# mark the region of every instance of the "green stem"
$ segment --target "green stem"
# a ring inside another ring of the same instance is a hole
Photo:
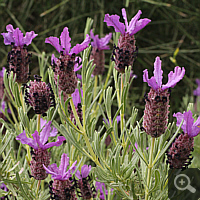
[[[97,89],[98,77],[99,76],[95,75],[94,89],[93,96],[93,102],[96,96]],[[93,116],[96,117],[96,113],[95,109],[96,105],[94,102],[93,109]]]
[[[122,145],[124,149],[125,147],[125,140],[123,132],[123,127],[124,113],[124,105],[121,111],[120,110],[121,122],[120,121],[121,129],[121,134],[123,134],[122,139]],[[122,100],[123,86],[124,88],[123,83],[123,75],[121,72],[121,93],[120,97],[121,101],[120,99],[120,105],[122,101]]]
[[[37,129],[38,133],[40,133],[40,124],[41,114],[38,114]]]
[[[25,114],[25,111],[24,100],[21,88],[21,83],[18,84],[20,94],[20,98],[22,106],[23,111]]]
[[[153,165],[152,166],[153,160],[153,152],[154,148],[155,138],[152,137],[151,140],[151,146],[149,160],[148,170],[147,181],[147,185],[145,189],[145,200],[148,200],[149,195],[149,191],[151,176]]]
[[[36,193],[36,200],[38,198],[39,188],[40,188],[41,180],[38,180],[37,188]]]

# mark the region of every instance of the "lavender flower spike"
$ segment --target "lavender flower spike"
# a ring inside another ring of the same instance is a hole
[[[48,174],[52,174],[52,179],[53,177],[54,181],[51,181],[51,185],[49,186],[50,190],[51,199],[57,197],[57,199],[61,200],[65,200],[66,198],[66,192],[71,198],[69,199],[76,199],[75,189],[74,186],[72,178],[71,180],[72,174],[76,168],[75,164],[76,166],[77,161],[74,162],[71,167],[67,170],[67,169],[69,165],[69,157],[66,155],[68,154],[63,153],[61,157],[61,162],[59,168],[57,166],[55,162],[47,167],[44,164],[43,166],[46,171]]]
[[[16,77],[16,82],[21,83],[25,83],[29,80],[30,76],[29,68],[29,64],[31,61],[32,54],[28,53],[28,51],[27,47],[37,35],[33,32],[35,31],[27,32],[25,36],[25,38],[19,28],[14,29],[12,25],[10,24],[6,26],[6,29],[8,33],[4,33],[0,34],[3,35],[4,39],[4,44],[6,45],[10,45],[12,46],[12,50],[8,53],[7,60],[9,67],[7,71],[9,75],[12,70]]]
[[[167,159],[168,157],[167,163],[169,163],[171,169],[172,168],[180,168],[184,169],[188,167],[189,163],[190,164],[193,157],[192,158],[191,153],[194,149],[193,147],[194,145],[194,137],[198,135],[200,132],[200,115],[198,118],[195,123],[193,118],[192,116],[192,112],[189,110],[188,112],[184,112],[183,114],[179,112],[173,115],[173,116],[177,118],[177,126],[181,126],[180,125],[183,119],[183,123],[181,127],[184,133],[180,134],[175,140],[172,144],[167,153]]]
[[[144,19],[139,19],[142,12],[139,10],[137,14],[131,20],[129,24],[128,23],[125,9],[123,7],[122,12],[122,14],[125,21],[125,26],[123,23],[119,22],[119,18],[121,18],[117,15],[112,15],[106,14],[104,20],[107,24],[107,26],[112,26],[114,27],[116,32],[120,32],[121,33],[120,38],[119,37],[117,48],[115,45],[114,47],[112,57],[111,56],[112,61],[115,61],[115,69],[117,69],[120,73],[124,73],[125,72],[125,68],[129,66],[132,66],[134,61],[137,56],[137,49],[135,43],[135,39],[134,34],[136,33],[147,25],[151,20],[146,18]]]
[[[150,92],[148,94],[145,98],[146,103],[145,108],[143,122],[143,127],[145,131],[145,132],[153,137],[158,137],[162,134],[164,134],[167,127],[168,120],[169,106],[169,95],[170,95],[167,89],[176,85],[176,83],[180,81],[183,77],[185,73],[185,68],[175,67],[174,73],[171,71],[168,75],[168,80],[167,84],[163,85],[162,82],[163,75],[162,77],[163,72],[161,69],[161,61],[159,57],[156,57],[156,59],[154,65],[154,76],[149,79],[148,77],[148,73],[147,68],[144,72],[143,77],[143,81],[148,83],[148,84],[151,88]]]
[[[45,43],[48,43],[55,47],[56,50],[60,53],[60,57],[56,58],[53,53],[51,60],[54,73],[54,78],[60,90],[62,90],[67,94],[71,94],[74,92],[77,85],[77,78],[74,69],[74,64],[79,63],[79,59],[75,59],[75,55],[87,48],[90,42],[90,38],[88,34],[86,36],[85,40],[80,44],[78,44],[72,48],[71,47],[71,42],[70,44],[71,39],[69,36],[68,28],[66,27],[65,27],[62,32],[60,38],[61,44],[59,44],[59,38],[55,37],[52,37],[46,38]],[[59,75],[59,84],[57,81],[57,75]],[[81,68],[77,68],[76,70],[80,69]]]
[[[94,35],[92,29],[90,32],[90,35],[93,40],[93,42],[91,42],[92,50],[90,57],[90,61],[91,60],[93,59],[93,63],[96,64],[95,69],[94,67],[93,75],[99,75],[103,74],[104,70],[105,60],[105,55],[104,50],[106,50],[110,49],[108,45],[107,45],[109,42],[112,36],[112,33],[110,33],[104,37],[100,39],[98,35]]]
[[[83,198],[84,199],[88,199],[95,198],[97,193],[96,190],[91,182],[91,178],[90,178],[89,174],[91,170],[91,166],[85,165],[83,165],[81,169],[81,175],[79,170],[77,170],[76,175],[75,173],[76,177],[80,180],[78,180],[78,184],[77,185],[80,191],[81,195]]]
[[[47,151],[48,148],[55,146],[60,146],[63,142],[65,139],[66,141],[65,137],[61,136],[58,136],[58,138],[56,142],[47,143],[49,137],[54,136],[58,133],[57,132],[54,128],[54,132],[52,132],[50,125],[51,125],[51,121],[49,121],[43,128],[39,136],[39,134],[36,130],[33,135],[32,133],[33,138],[27,138],[25,131],[24,131],[19,135],[16,138],[16,140],[20,140],[22,144],[27,144],[34,149],[31,151],[32,157],[32,159],[30,163],[31,173],[32,176],[37,180],[44,180],[48,175],[43,167],[43,165],[48,166],[50,162],[50,152]]]

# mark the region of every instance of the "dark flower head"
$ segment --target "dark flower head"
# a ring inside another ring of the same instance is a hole
[[[173,115],[173,116],[177,118],[177,126],[181,126],[180,125],[183,119],[183,123],[181,127],[184,133],[180,134],[175,140],[172,144],[167,153],[167,163],[169,163],[171,169],[172,168],[180,168],[184,169],[188,167],[191,163],[192,158],[191,153],[194,149],[193,147],[194,145],[194,139],[193,137],[197,136],[200,132],[200,118],[199,116],[195,123],[193,118],[192,116],[192,112],[189,110],[188,112],[184,112],[183,114],[179,112]]]
[[[93,60],[93,63],[96,64],[95,69],[94,67],[93,75],[99,75],[103,74],[104,70],[105,60],[105,55],[104,50],[110,49],[108,45],[107,45],[109,42],[112,36],[112,33],[110,33],[104,37],[100,39],[98,35],[94,35],[91,29],[90,33],[91,37],[93,40],[93,42],[91,42],[91,46],[93,47],[91,52],[90,59],[91,60]]]
[[[28,53],[27,47],[37,35],[33,32],[35,31],[27,32],[25,36],[25,38],[19,28],[14,29],[12,25],[10,24],[6,26],[8,33],[2,33],[4,40],[5,45],[12,45],[12,49],[8,54],[7,61],[9,66],[7,70],[7,71],[9,75],[12,70],[16,77],[16,82],[21,83],[25,83],[29,80],[30,76],[29,69],[29,64],[31,61],[30,57],[31,59],[32,54]]]
[[[142,13],[142,11],[140,9],[138,12],[131,20],[129,24],[128,23],[125,9],[123,8],[122,10],[122,14],[125,21],[125,26],[123,23],[119,22],[120,16],[116,15],[112,15],[106,14],[104,20],[107,24],[107,26],[113,26],[115,30],[115,32],[119,32],[124,35],[127,34],[129,34],[131,36],[133,35],[139,31],[147,25],[151,20],[146,18],[142,19],[139,20],[140,16]],[[126,27],[126,32],[125,30]]]
[[[55,107],[55,100],[54,96],[53,91],[50,84],[51,83],[47,84],[46,83],[41,81],[41,77],[37,75],[34,76],[35,80],[34,81],[30,81],[30,82],[29,86],[25,85],[26,90],[25,91],[25,101],[26,103],[31,105],[35,111],[36,114],[42,114],[46,112],[50,107],[51,106]],[[29,88],[29,92],[28,90]]]
[[[78,191],[78,195],[80,193],[79,197],[82,197],[84,199],[88,199],[95,198],[96,196],[96,190],[91,182],[91,178],[90,178],[89,174],[91,170],[91,166],[85,165],[83,165],[81,169],[81,175],[79,170],[77,170],[76,175],[76,176],[79,180],[78,181],[78,189],[81,191]]]
[[[122,12],[122,14],[125,21],[125,26],[123,23],[119,22],[119,18],[121,18],[117,15],[113,15],[109,16],[109,14],[106,14],[104,20],[107,24],[107,26],[112,26],[114,27],[116,32],[120,32],[121,34],[119,38],[117,48],[115,45],[114,47],[111,59],[113,61],[115,61],[115,69],[121,73],[125,73],[125,68],[129,66],[132,66],[137,56],[137,52],[138,52],[137,48],[135,44],[135,39],[134,34],[136,33],[147,25],[151,20],[147,19],[147,18],[139,20],[140,16],[142,12],[139,10],[135,17],[134,16],[128,25],[128,23],[125,9],[123,7]],[[126,27],[126,32],[125,30]]]
[[[169,99],[170,93],[169,95],[168,89],[175,86],[177,82],[179,82],[183,77],[185,73],[185,68],[175,67],[174,73],[172,70],[168,75],[168,80],[167,84],[163,85],[162,84],[162,76],[163,72],[161,69],[161,61],[159,57],[156,57],[156,59],[154,65],[154,76],[149,79],[148,77],[148,73],[147,68],[144,72],[143,77],[143,81],[148,83],[148,84],[151,88],[150,92],[148,94],[145,99],[146,104],[145,107],[143,122],[143,127],[146,133],[150,135],[155,138],[161,136],[159,135],[164,134],[167,127],[168,120],[169,106]]]
[[[52,64],[54,72],[54,79],[57,83],[57,76],[59,75],[59,81],[58,85],[59,89],[64,91],[67,94],[71,94],[74,92],[77,85],[77,78],[75,72],[76,69],[76,71],[82,67],[75,69],[74,71],[74,67],[76,63],[79,63],[79,59],[74,56],[87,48],[90,42],[90,38],[88,34],[86,35],[86,39],[80,44],[78,44],[72,48],[71,47],[71,42],[70,44],[71,39],[69,36],[68,28],[66,26],[60,36],[61,46],[59,43],[59,38],[56,37],[52,37],[46,38],[45,42],[50,44],[55,47],[58,52],[60,53],[60,58],[56,58],[53,54],[52,57]]]

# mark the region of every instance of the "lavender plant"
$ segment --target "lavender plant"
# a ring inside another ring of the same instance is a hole
[[[94,71],[98,64],[95,59],[96,47],[100,51],[108,48],[107,44],[112,34],[107,35],[100,40],[90,31],[92,23],[87,23],[86,29],[94,40],[92,44],[93,48],[91,55],[90,37],[86,32],[84,42],[71,48],[68,27],[64,28],[60,37],[61,45],[58,37],[48,37],[44,42],[49,43],[55,47],[59,54],[59,59],[52,53],[51,64],[47,71],[43,70],[45,66],[40,61],[40,75],[36,75],[34,81],[29,81],[23,88],[18,81],[18,70],[10,70],[8,76],[4,70],[4,84],[6,93],[9,98],[10,118],[6,110],[7,122],[1,117],[0,121],[3,125],[0,131],[0,153],[2,162],[0,164],[0,184],[7,187],[7,192],[0,190],[1,197],[6,195],[11,199],[55,199],[59,200],[90,199],[143,199],[148,200],[167,199],[168,168],[182,168],[191,163],[191,152],[193,148],[193,137],[199,135],[199,118],[193,124],[192,111],[174,114],[177,119],[177,127],[167,118],[170,110],[169,99],[170,94],[168,89],[175,86],[183,77],[186,69],[177,67],[168,74],[168,84],[162,85],[163,72],[161,68],[161,60],[157,56],[154,65],[154,76],[149,79],[147,68],[144,72],[143,79],[151,88],[145,99],[146,104],[143,118],[137,119],[138,109],[133,106],[131,116],[125,115],[127,107],[127,100],[130,86],[135,76],[132,75],[132,66],[136,56],[135,34],[151,21],[147,18],[139,20],[141,12],[140,10],[128,25],[125,9],[121,9],[126,24],[119,23],[119,16],[106,14],[104,20],[108,26],[114,26],[116,32],[121,32],[120,38],[115,37],[114,42],[119,44],[114,47],[113,54],[109,63],[107,76],[103,83],[97,83],[97,77]],[[15,41],[13,48],[23,50],[22,44],[30,44],[32,39],[37,35],[32,31],[23,38],[17,27],[14,31],[10,24],[7,28],[8,33],[3,33],[5,44]],[[14,66],[18,69],[20,60],[18,50],[14,50]],[[76,73],[80,68],[82,80],[78,82]],[[43,76],[48,77],[49,83],[44,82],[41,80]],[[19,36],[17,42],[14,37],[16,29]],[[9,53],[8,65],[13,65],[11,62],[12,58]],[[106,138],[110,137],[109,145],[107,145]],[[179,135],[181,127],[185,133]],[[116,110],[112,109],[113,105],[117,105]],[[75,58],[80,53],[81,59]],[[3,135],[4,126],[7,132]],[[114,81],[113,86],[109,79]],[[184,151],[184,145],[188,148]],[[181,152],[185,152],[184,156]]]

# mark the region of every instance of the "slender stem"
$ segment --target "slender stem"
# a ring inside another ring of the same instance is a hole
[[[37,188],[36,193],[36,199],[37,199],[40,186],[41,182],[41,180],[38,180]]]
[[[38,114],[37,129],[38,133],[40,133],[40,124],[41,114]]]
[[[82,86],[83,94],[83,99],[82,97],[83,102],[82,103],[82,107],[83,121],[83,130],[85,133],[86,127],[86,112],[85,101],[86,93],[85,82]]]
[[[149,189],[151,176],[152,170],[153,164],[152,166],[153,160],[153,152],[154,148],[155,138],[152,137],[151,140],[151,146],[149,160],[148,170],[147,181],[147,185],[145,191],[145,200],[148,200],[149,194]]]
[[[121,126],[121,134],[123,134],[122,139],[122,145],[125,149],[125,140],[123,132],[123,127],[124,121],[123,123],[124,117],[124,105],[122,109],[120,112],[121,120],[120,124]],[[123,87],[124,87],[123,84],[123,75],[121,72],[121,93],[120,98],[122,103],[122,99]]]
[[[93,102],[96,96],[97,90],[98,77],[99,76],[95,75],[94,89],[93,96]],[[96,105],[94,102],[93,109],[93,116],[96,117],[96,110],[95,109]]]
[[[76,122],[77,123],[80,130],[83,131],[83,126],[82,126],[77,113],[73,102],[72,97],[70,100],[70,104],[75,118]],[[71,94],[68,94],[69,97],[71,97]]]
[[[21,83],[18,84],[20,94],[20,98],[22,106],[23,111],[25,114],[25,111],[24,100],[21,88]]]

